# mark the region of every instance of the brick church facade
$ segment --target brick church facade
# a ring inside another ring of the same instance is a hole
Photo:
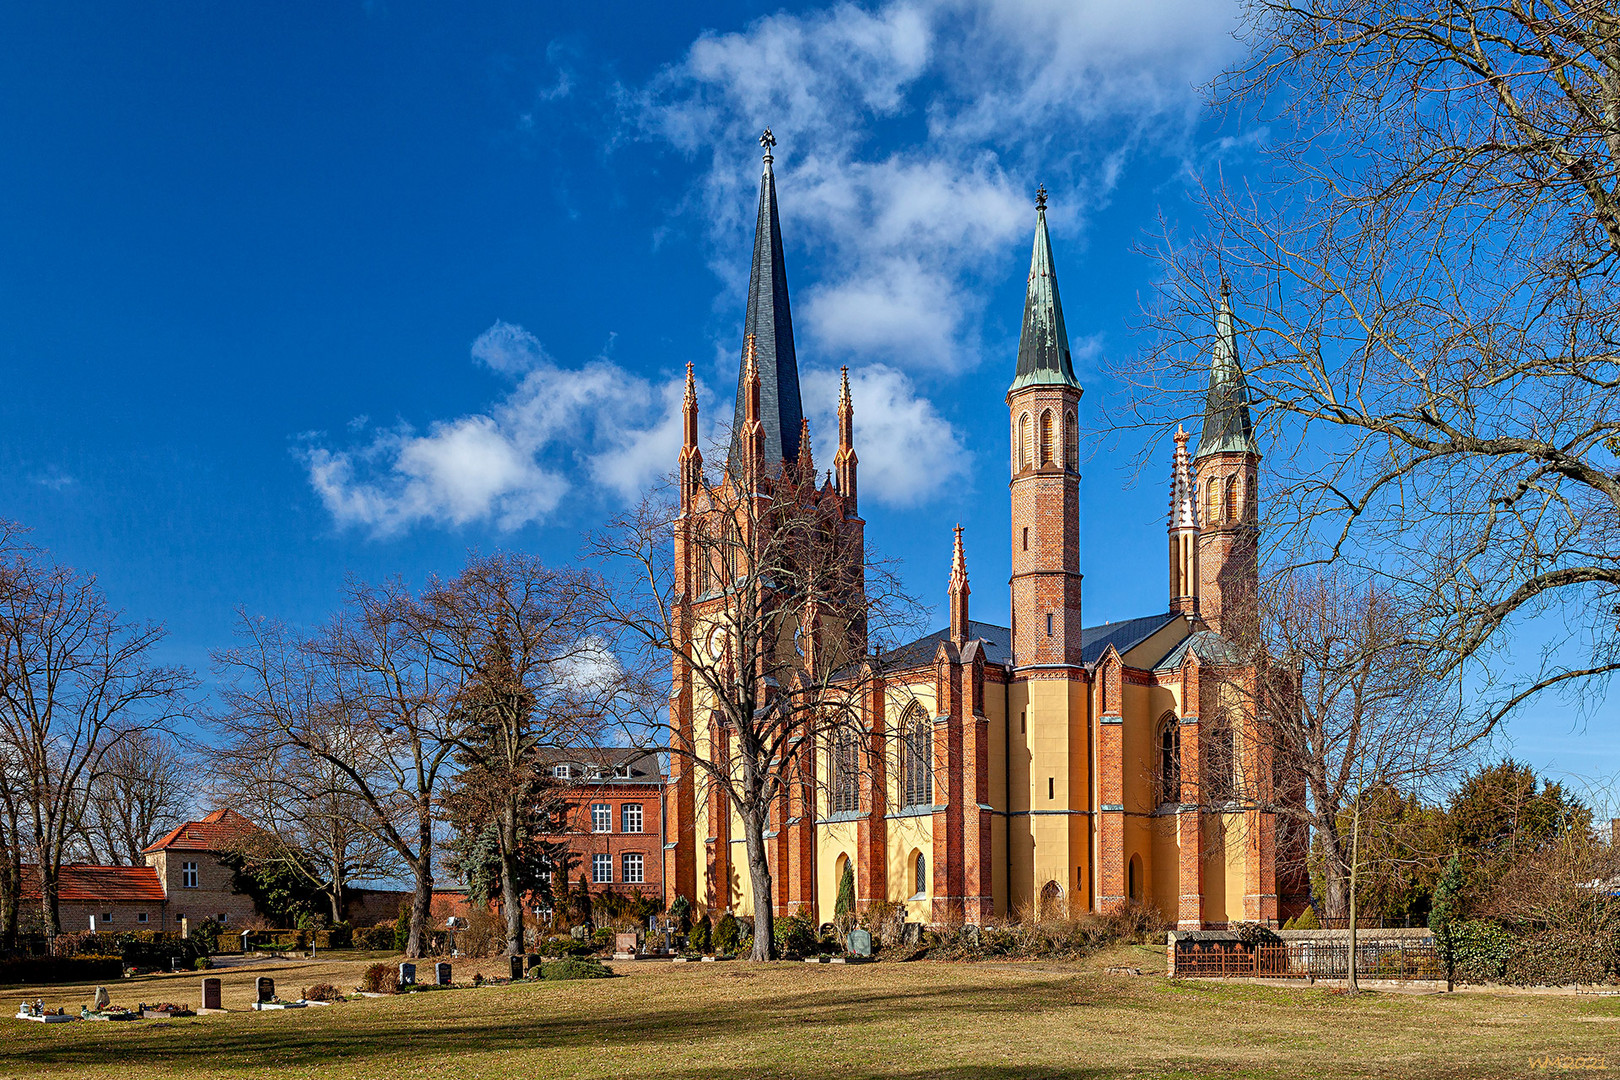
[[[971,924],[1053,903],[1070,912],[1109,910],[1131,901],[1153,906],[1180,928],[1217,927],[1240,921],[1275,923],[1305,903],[1305,885],[1279,866],[1277,823],[1269,809],[1269,765],[1255,747],[1254,671],[1244,645],[1257,618],[1259,462],[1228,297],[1222,292],[1204,424],[1194,453],[1178,430],[1171,461],[1166,605],[1156,613],[1098,626],[1083,623],[1079,519],[1079,402],[1041,191],[1020,341],[1008,393],[1012,627],[971,620],[967,563],[959,526],[948,579],[949,625],[877,658],[875,682],[861,688],[861,749],[868,761],[853,792],[839,787],[832,748],[819,746],[812,761],[822,777],[775,814],[769,844],[776,911],[828,920],[846,864],[853,869],[859,906],[882,900],[906,904],[908,918],[927,922],[959,915]],[[683,529],[707,527],[690,507],[765,465],[785,477],[808,458],[771,154],[766,146],[731,457],[714,487],[703,474],[690,372],[681,470]],[[684,896],[710,911],[753,909],[735,813],[677,756],[671,760],[667,899]],[[835,469],[813,496],[858,544],[861,536],[851,394],[846,373],[841,392]],[[694,746],[723,744],[703,700],[676,665],[670,724]],[[702,618],[689,551],[678,534],[675,560],[687,619]]]

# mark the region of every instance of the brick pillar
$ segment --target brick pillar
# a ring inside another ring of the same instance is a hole
[[[1126,861],[1124,845],[1122,713],[1122,664],[1117,654],[1110,649],[1100,664],[1097,692],[1101,699],[1097,739],[1097,779],[1100,805],[1098,809],[1099,855],[1097,894],[1099,911],[1106,912],[1124,903],[1127,897]]]
[[[868,733],[868,755],[871,779],[869,812],[857,822],[857,850],[852,855],[856,863],[856,891],[857,909],[863,909],[872,902],[887,899],[887,809],[888,787],[887,769],[888,755],[892,751],[888,736],[886,689],[881,677],[874,676],[871,686],[863,696],[861,707],[862,722]]]
[[[727,910],[732,904],[731,885],[732,864],[730,847],[731,807],[728,799],[719,784],[711,784],[708,800],[708,815],[712,840],[709,845],[709,867],[706,903],[710,909],[720,912]],[[718,748],[718,756],[722,769],[729,769],[729,733],[715,718],[711,718],[710,738]]]
[[[1176,818],[1179,852],[1179,887],[1177,928],[1188,930],[1201,929],[1203,924],[1203,858],[1201,828],[1202,815],[1197,797],[1196,779],[1199,774],[1199,717],[1183,715],[1180,719],[1181,774],[1183,781],[1182,802]]]
[[[968,923],[982,925],[993,913],[991,814],[986,809],[989,805],[989,721],[984,712],[984,657],[980,644],[974,640],[963,651],[963,663],[960,669],[963,691],[963,790],[960,800],[963,818],[962,864],[963,868],[963,917]]]
[[[942,643],[936,655],[936,690],[939,703],[946,711],[936,722],[934,730],[934,768],[936,811],[933,817],[931,864],[931,919],[942,922],[953,907],[961,910],[963,894],[963,816],[966,785],[963,774],[963,726],[959,656],[954,647]]]
[[[790,857],[786,865],[791,864],[789,873],[794,883],[794,893],[790,913],[801,913],[817,921],[819,908],[816,877],[815,812],[816,803],[815,764],[816,757],[813,743],[806,739],[798,748],[795,755],[797,759],[794,782],[791,787],[790,816],[784,827],[789,835]]]
[[[697,902],[698,837],[695,832],[696,786],[693,768],[688,759],[678,753],[670,756],[666,826],[667,843],[672,844],[669,872],[664,882],[665,905],[672,904],[676,896],[684,896],[690,902]],[[692,698],[693,692],[690,677],[683,677],[677,663],[677,683],[680,691],[670,704],[670,723],[673,746],[693,751]]]

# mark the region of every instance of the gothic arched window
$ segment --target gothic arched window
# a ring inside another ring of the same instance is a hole
[[[1206,481],[1205,502],[1205,517],[1204,526],[1213,527],[1220,522],[1221,496],[1218,478],[1211,477]]]
[[[832,778],[831,809],[834,813],[859,810],[859,752],[857,740],[853,732],[841,728],[833,733],[831,752],[831,766],[830,773]]]
[[[1159,775],[1161,803],[1178,803],[1182,802],[1181,785],[1180,742],[1179,724],[1175,716],[1167,714],[1161,723]]]
[[[734,522],[728,522],[725,528],[723,543],[723,585],[728,588],[739,579],[739,562],[742,545],[740,534]]]
[[[1202,801],[1213,803],[1225,802],[1236,796],[1236,748],[1231,727],[1224,721],[1217,721],[1212,727],[1207,737],[1201,738],[1199,744],[1200,769],[1205,797]]]
[[[1052,464],[1054,459],[1054,429],[1052,411],[1046,410],[1041,414],[1040,425],[1040,464],[1044,466]]]
[[[914,895],[919,896],[925,895],[928,890],[926,858],[919,852],[915,856],[914,869],[914,882],[915,886]]]
[[[1224,511],[1224,520],[1229,523],[1238,521],[1238,492],[1236,476],[1231,476],[1226,479],[1225,486]]]
[[[907,807],[933,805],[932,742],[932,726],[920,707],[914,704],[904,714],[901,727],[901,760],[902,804]]]
[[[1078,471],[1078,432],[1077,419],[1075,414],[1072,410],[1066,413],[1064,431],[1064,452],[1067,468],[1071,471]]]
[[[1020,470],[1029,468],[1032,463],[1032,423],[1030,415],[1026,413],[1021,416],[1019,427],[1018,452],[1018,466]]]

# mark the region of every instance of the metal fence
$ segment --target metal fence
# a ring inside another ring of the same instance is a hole
[[[1190,942],[1176,947],[1175,966],[1177,977],[1243,977],[1309,979],[1317,978],[1340,979],[1348,976],[1350,951],[1348,942],[1295,942],[1249,946],[1226,942]],[[1359,977],[1402,980],[1446,978],[1445,967],[1432,943],[1379,940],[1357,943],[1355,968]]]

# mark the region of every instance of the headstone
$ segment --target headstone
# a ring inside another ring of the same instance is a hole
[[[872,938],[870,932],[866,929],[857,927],[849,932],[845,939],[846,951],[851,955],[869,958],[872,954]]]
[[[221,1010],[221,979],[216,976],[202,979],[201,996],[203,1009]]]
[[[615,935],[615,953],[622,953],[635,954],[638,947],[638,935],[634,932],[623,932]]]
[[[978,925],[972,924],[968,924],[963,927],[963,939],[969,945],[976,948],[981,944],[981,929]]]
[[[274,980],[269,977],[258,977],[257,982],[257,1002],[266,1003],[273,1001],[276,997]]]
[[[107,990],[105,986],[97,986],[94,995],[94,1007],[95,1011],[100,1012],[104,1011],[110,1006],[110,998]]]
[[[398,981],[400,986],[408,986],[415,985],[416,977],[416,964],[408,962],[402,962],[399,966]]]
[[[904,922],[902,930],[902,944],[910,946],[920,945],[923,926],[920,922]]]
[[[441,962],[436,965],[436,983],[440,986],[447,986],[451,985],[452,977],[452,965],[447,962]]]
[[[525,957],[524,972],[539,969],[542,963],[541,956],[535,953],[530,953]]]
[[[583,942],[587,936],[587,928],[583,925],[577,925],[571,929],[570,933],[572,938],[577,942]]]
[[[517,980],[523,978],[524,970],[524,956],[513,955],[509,958],[510,962],[510,979]]]

